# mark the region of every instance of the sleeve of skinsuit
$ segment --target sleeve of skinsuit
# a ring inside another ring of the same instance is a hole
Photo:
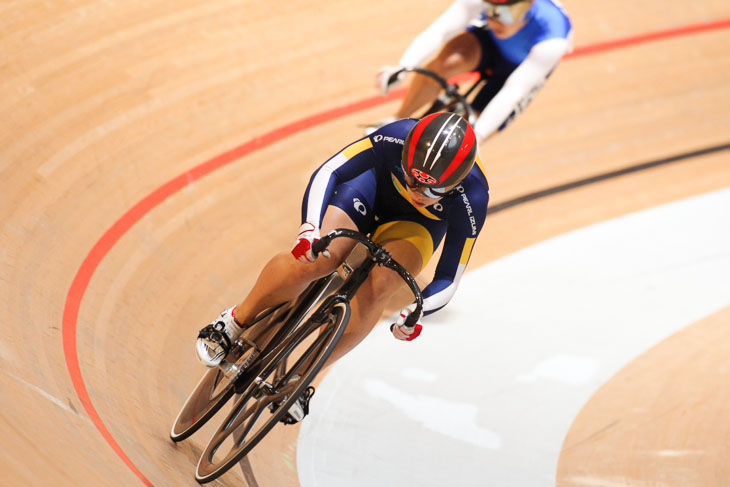
[[[524,109],[527,104],[542,87],[551,71],[557,66],[562,56],[570,50],[570,40],[562,38],[553,38],[535,44],[525,59],[510,75],[502,88],[489,103],[479,116],[473,127],[478,139],[483,140],[499,129],[503,128]]]
[[[480,199],[474,198],[465,209],[465,217],[459,219],[454,226],[450,225],[447,231],[444,246],[432,282],[423,290],[424,304],[424,315],[428,315],[444,307],[451,299],[455,293],[459,282],[466,268],[474,245],[481,230],[486,217],[488,198]]]
[[[465,29],[469,23],[480,15],[484,8],[484,3],[480,0],[457,0],[425,30],[414,39],[401,58],[399,65],[407,67],[414,67],[418,66],[434,54],[447,41]]]
[[[375,166],[377,158],[372,150],[372,142],[370,138],[366,137],[351,144],[332,157],[316,170],[312,176],[305,192],[302,204],[302,221],[311,223],[319,228],[329,201],[335,188],[339,183],[350,180]]]

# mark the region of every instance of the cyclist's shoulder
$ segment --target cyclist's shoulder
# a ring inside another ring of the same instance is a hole
[[[483,167],[480,163],[474,165],[471,171],[464,179],[450,194],[448,199],[451,206],[459,208],[471,223],[472,216],[482,219],[486,214],[486,210],[489,199],[489,188],[488,183],[483,171]]]
[[[464,193],[468,196],[469,200],[475,203],[486,205],[489,199],[489,185],[484,175],[479,171],[472,171],[464,180],[461,185],[464,189]]]
[[[384,125],[368,135],[374,144],[383,143],[393,143],[394,139],[402,145],[411,128],[417,123],[418,119],[404,118]]]
[[[467,177],[471,181],[475,188],[479,188],[479,191],[489,190],[485,167],[485,166],[478,151],[477,153],[475,163]]]
[[[387,124],[379,128],[367,137],[372,145],[375,154],[380,159],[387,160],[392,164],[399,163],[405,140],[412,127],[418,122],[415,119],[405,118]]]
[[[560,2],[553,0],[536,0],[530,12],[531,20],[546,34],[557,37],[566,37],[570,31],[571,25],[569,15]]]
[[[463,188],[463,192],[471,203],[480,207],[486,207],[489,199],[489,186],[481,159],[478,157],[471,171],[463,181],[461,185]]]

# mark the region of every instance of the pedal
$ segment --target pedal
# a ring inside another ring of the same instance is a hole
[[[249,367],[260,353],[260,349],[251,341],[243,337],[239,337],[234,343],[233,349],[228,357],[234,360],[223,360],[219,366],[226,377],[233,382]]]
[[[309,403],[315,392],[315,388],[312,386],[308,386],[290,407],[286,414],[278,420],[286,425],[290,425],[298,423],[304,419],[309,413]],[[281,405],[272,403],[268,406],[272,413],[276,411]]]

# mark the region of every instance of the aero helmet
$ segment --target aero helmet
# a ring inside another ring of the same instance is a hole
[[[426,116],[414,125],[405,140],[401,163],[408,185],[414,188],[441,190],[442,195],[462,181],[470,171],[476,159],[477,149],[476,137],[471,126],[465,119],[454,113],[444,112]]]

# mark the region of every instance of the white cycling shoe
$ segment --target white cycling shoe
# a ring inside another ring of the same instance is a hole
[[[243,333],[243,328],[236,321],[233,316],[233,308],[228,308],[222,312],[219,318],[202,329],[199,333],[196,343],[196,350],[198,359],[201,363],[210,368],[218,366],[231,349],[233,342]]]

